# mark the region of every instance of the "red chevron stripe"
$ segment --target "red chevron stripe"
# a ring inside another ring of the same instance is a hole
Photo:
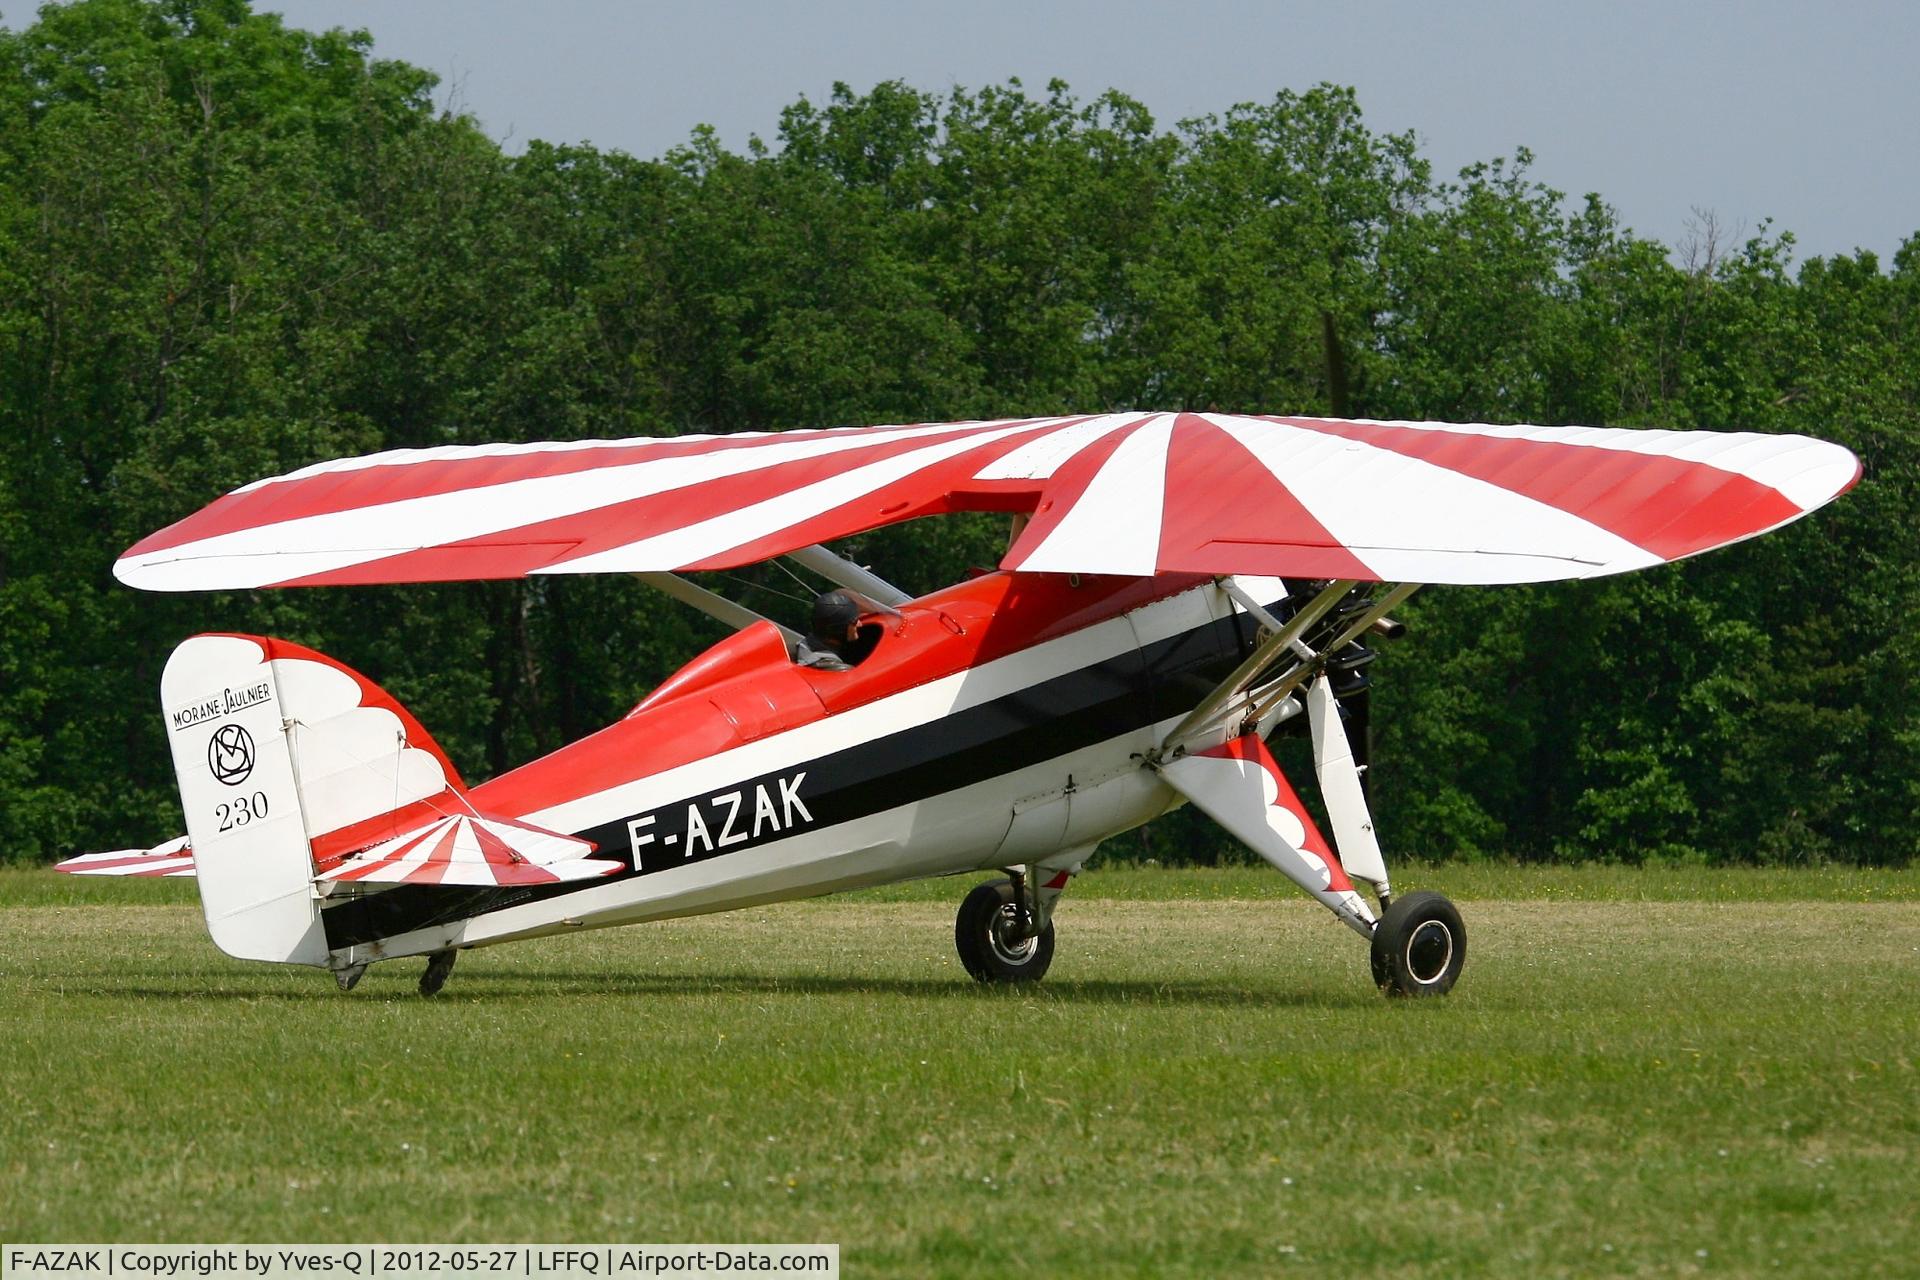
[[[519,577],[557,564],[614,549],[728,513],[843,473],[850,468],[891,458],[961,436],[1008,425],[973,426],[902,440],[880,431],[868,446],[824,456],[799,458],[740,475],[721,477],[663,492],[523,525],[505,525],[497,531],[287,580],[282,586],[314,586]],[[1042,425],[1008,440],[1008,448],[1053,428]],[[765,555],[715,557],[731,564],[763,559]],[[905,484],[919,492],[924,482],[918,474]],[[834,529],[821,537],[842,537],[851,530]],[[875,524],[901,518],[889,513],[875,518]]]
[[[1311,419],[1271,418],[1267,420],[1369,444],[1443,467],[1571,513],[1663,559],[1673,560],[1756,533],[1802,514],[1800,508],[1771,487],[1706,463],[1590,445],[1496,437],[1461,432]]]
[[[248,491],[227,495],[196,514],[156,532],[127,550],[126,555],[143,554],[234,532],[309,517],[524,480],[572,474],[646,461],[745,449],[802,438],[825,441],[871,431],[875,448],[884,446],[892,433],[928,424],[901,424],[877,429],[857,427],[763,435],[726,435],[702,439],[639,439],[577,449],[525,448],[521,451],[413,461],[400,458],[377,465],[326,471],[298,478],[272,480]],[[979,429],[971,424],[955,424],[954,430]],[[867,456],[862,448],[851,456]]]
[[[1208,548],[1231,544],[1242,552],[1247,574],[1371,579],[1374,572],[1342,544],[1285,485],[1229,434],[1197,415],[1184,414],[1177,420],[1169,453],[1159,559],[1161,571],[1200,571],[1218,560],[1205,555]]]

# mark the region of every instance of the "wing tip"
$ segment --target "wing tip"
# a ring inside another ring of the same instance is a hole
[[[1796,434],[1786,437],[1797,442],[1797,448],[1781,460],[1796,463],[1788,475],[1763,479],[1804,513],[1809,513],[1826,505],[1854,488],[1864,476],[1864,462],[1847,446],[1816,437]],[[1760,437],[1775,441],[1781,437]]]

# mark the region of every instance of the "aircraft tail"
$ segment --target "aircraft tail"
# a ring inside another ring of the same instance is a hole
[[[409,712],[376,685],[338,662],[291,642],[255,636],[212,634],[193,637],[176,648],[162,677],[162,702],[205,918],[215,945],[233,957],[325,966],[329,957],[315,877],[322,864],[386,838],[405,823],[464,804],[464,784],[443,752]]]

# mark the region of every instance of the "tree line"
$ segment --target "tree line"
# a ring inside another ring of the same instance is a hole
[[[1920,769],[1920,653],[1907,622],[1920,602],[1920,235],[1884,264],[1869,252],[1797,262],[1786,231],[1731,235],[1708,218],[1682,246],[1637,236],[1597,194],[1573,201],[1533,180],[1526,152],[1435,176],[1412,135],[1370,130],[1353,91],[1327,84],[1165,127],[1124,93],[1000,85],[932,94],[897,81],[793,104],[741,153],[702,129],[661,158],[538,141],[510,156],[468,116],[435,108],[431,73],[376,56],[366,33],[296,31],[240,0],[77,0],[0,37],[0,860],[28,861],[170,837],[181,825],[155,699],[172,645],[197,630],[258,630],[314,645],[367,672],[412,708],[471,777],[485,777],[609,721],[719,632],[636,583],[615,578],[162,597],[119,588],[109,568],[124,547],[239,484],[327,458],[397,447],[1104,411],[1126,407],[1807,432],[1848,445],[1867,468],[1856,491],[1790,530],[1663,570],[1596,582],[1502,589],[1429,589],[1405,609],[1412,635],[1375,665],[1376,803],[1390,848],[1426,857],[1906,863]],[[852,551],[916,590],[995,559],[1005,521],[958,516],[868,535]],[[1115,855],[1206,861],[1238,856],[1203,824],[1177,813],[1115,846]],[[766,567],[721,585],[794,622],[800,586]]]

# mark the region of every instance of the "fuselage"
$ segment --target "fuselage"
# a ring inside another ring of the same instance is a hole
[[[529,888],[398,888],[325,906],[328,947],[373,958],[714,911],[914,878],[1014,865],[1067,869],[1101,840],[1150,820],[1178,798],[1140,759],[1240,660],[1252,642],[1252,624],[1208,578],[1112,578],[990,573],[902,605],[862,661],[848,672],[795,666],[777,629],[763,621],[734,634],[686,665],[617,724],[472,789],[470,799],[479,810],[586,837],[627,869],[603,879]],[[1265,580],[1267,600],[1285,594],[1277,580]]]

